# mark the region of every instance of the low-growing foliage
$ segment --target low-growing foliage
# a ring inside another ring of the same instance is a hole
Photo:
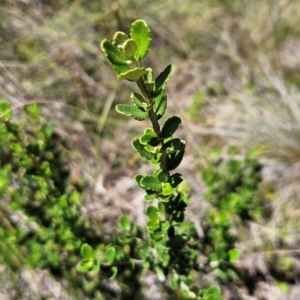
[[[262,179],[261,171],[262,167],[261,163],[256,159],[260,149],[253,149],[248,152],[245,158],[235,158],[239,153],[239,149],[235,147],[230,147],[226,159],[222,158],[221,154],[217,149],[208,159],[209,166],[203,172],[203,178],[206,184],[207,188],[205,195],[206,200],[210,202],[211,206],[208,210],[205,218],[203,221],[203,228],[205,236],[201,249],[207,258],[207,265],[216,271],[216,276],[220,281],[235,280],[238,276],[235,271],[233,263],[240,256],[240,251],[235,246],[238,238],[237,234],[242,227],[247,227],[247,221],[258,221],[262,218],[269,218],[269,213],[263,210],[265,200],[260,198],[258,193],[259,185]]]
[[[56,144],[54,131],[52,125],[44,124],[39,119],[40,109],[37,104],[25,106],[26,118],[26,127],[16,123],[12,119],[12,113],[10,105],[5,99],[0,101],[0,189],[2,222],[0,231],[1,241],[0,247],[2,255],[1,260],[13,270],[19,270],[25,266],[35,268],[48,269],[53,275],[71,280],[74,284],[82,287],[85,294],[89,292],[80,276],[76,276],[76,264],[79,256],[78,249],[83,242],[99,242],[102,240],[92,237],[89,224],[81,218],[80,207],[80,194],[85,186],[84,180],[75,184],[70,181],[69,172],[62,156],[62,152]]]

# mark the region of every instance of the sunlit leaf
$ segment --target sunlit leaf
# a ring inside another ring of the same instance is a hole
[[[113,280],[116,276],[118,272],[118,268],[116,266],[112,266],[114,267],[111,267],[110,272],[111,270],[111,276],[108,278],[111,280]]]
[[[158,208],[157,208],[153,206],[149,206],[148,208],[147,206],[146,212],[147,216],[151,219],[157,219],[159,216],[159,212]]]
[[[148,118],[148,113],[144,110],[136,106],[127,104],[117,104],[116,107],[116,111],[127,116],[131,116],[137,120],[141,120],[140,121],[144,120]]]
[[[131,227],[131,223],[127,217],[127,216],[122,215],[121,217],[120,215],[119,222],[120,226],[123,231],[130,231]]]
[[[153,129],[151,128],[146,128],[143,134],[140,138],[139,141],[140,139],[141,144],[145,145],[149,143],[152,139],[156,137],[156,135]]]
[[[146,69],[142,67],[138,67],[140,68],[134,68],[129,70],[125,72],[119,73],[118,78],[120,80],[127,80],[136,82],[137,81],[144,75],[147,73]]]
[[[123,32],[119,31],[118,31],[114,34],[113,39],[113,44],[117,46],[122,46],[125,42],[128,38],[129,40],[129,36]]]
[[[106,258],[108,263],[112,264],[114,261],[116,255],[116,251],[114,247],[111,247],[107,249],[106,254]]]
[[[6,121],[10,119],[12,115],[11,107],[8,101],[3,99],[0,99],[0,121]]]
[[[131,99],[132,101],[137,107],[142,108],[143,108],[144,110],[145,106],[146,103],[144,99],[140,94],[136,93],[132,93],[131,95]]]
[[[140,184],[146,189],[154,191],[160,191],[162,187],[160,182],[157,178],[157,177],[150,175],[146,176],[144,176],[141,180]]]
[[[79,272],[86,272],[90,271],[93,267],[94,266],[94,262],[93,259],[85,259],[83,260],[82,260],[78,263],[76,267]]]
[[[11,150],[15,153],[20,153],[24,152],[24,150],[22,146],[20,144],[16,143],[12,143],[10,146]]]
[[[147,24],[144,20],[136,20],[136,21],[132,23],[130,32],[131,38],[135,41],[137,45],[137,49],[135,55],[136,58],[140,60],[144,58],[147,54],[149,50],[151,42],[151,33],[149,28]]]
[[[38,117],[40,113],[40,106],[36,103],[28,105],[27,104],[24,108],[25,112],[32,117]]]
[[[128,60],[124,53],[115,45],[113,43],[106,39],[104,39],[101,43],[100,45],[101,49],[111,64],[114,70],[119,74],[124,73],[130,70],[130,66],[127,64],[127,60]]]
[[[236,261],[240,256],[240,250],[235,248],[233,249],[232,249],[228,252],[229,256],[229,261],[232,263]]]
[[[139,139],[136,139],[132,141],[132,145],[133,149],[139,153],[140,155],[148,160],[154,159],[153,158],[154,154],[149,152],[146,148],[145,145],[142,144]]]
[[[135,41],[132,39],[128,39],[124,42],[123,49],[123,50],[127,58],[131,60],[132,59],[134,59],[134,55],[135,55],[137,49],[137,45]]]

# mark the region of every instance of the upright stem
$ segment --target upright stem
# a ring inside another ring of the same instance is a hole
[[[137,82],[137,84],[140,89],[142,93],[144,98],[149,106],[148,114],[154,130],[157,136],[159,135],[160,131],[160,126],[157,119],[156,113],[154,112],[153,105],[153,100],[151,96],[147,86],[145,83],[143,78],[140,78]]]
[[[152,97],[150,94],[149,90],[143,78],[140,78],[137,82],[137,84],[140,89],[142,93],[144,98],[149,106],[148,114],[154,130],[157,136],[159,136],[160,132],[160,126],[158,122],[157,115],[153,109],[154,105]],[[165,150],[161,150],[162,154],[161,164],[160,165],[161,169],[166,170],[167,170],[167,159],[166,150],[164,149]],[[161,147],[165,144],[161,141]]]

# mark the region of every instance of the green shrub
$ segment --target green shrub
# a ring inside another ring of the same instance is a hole
[[[139,19],[131,24],[130,35],[119,31],[115,33],[112,42],[106,39],[101,42],[101,49],[116,72],[119,80],[127,80],[136,83],[141,93],[131,93],[132,104],[117,104],[116,111],[139,121],[149,120],[152,126],[145,129],[142,135],[131,142],[133,149],[140,155],[143,160],[148,160],[155,168],[151,175],[136,175],[134,179],[139,187],[145,191],[145,201],[149,203],[145,212],[148,217],[146,224],[147,236],[143,236],[143,231],[135,225],[125,216],[121,216],[119,222],[120,230],[122,234],[119,238],[119,242],[126,245],[134,241],[136,252],[127,256],[122,248],[116,245],[106,248],[103,252],[95,251],[87,244],[83,244],[81,251],[83,258],[77,267],[80,272],[97,271],[103,264],[111,267],[112,279],[117,276],[120,263],[128,261],[135,265],[140,261],[143,269],[149,269],[155,271],[159,281],[164,283],[183,299],[220,299],[220,290],[217,286],[204,291],[190,285],[189,275],[192,269],[197,269],[196,262],[197,254],[193,239],[185,230],[184,215],[188,200],[186,193],[181,186],[184,177],[179,173],[171,172],[178,167],[182,160],[185,150],[185,141],[172,137],[181,123],[181,119],[177,116],[169,117],[162,126],[160,122],[166,111],[167,103],[166,85],[174,70],[174,66],[170,64],[155,78],[153,70],[142,65],[142,61],[147,55],[151,42],[151,32],[145,21]],[[138,255],[133,258],[132,254]]]
[[[20,268],[25,265],[35,268],[49,269],[53,275],[70,279],[83,285],[82,279],[78,276],[74,277],[76,264],[78,260],[78,249],[83,242],[92,242],[89,224],[80,217],[80,193],[85,185],[84,181],[75,184],[71,183],[68,170],[61,152],[57,146],[52,126],[39,121],[39,106],[35,104],[24,107],[27,115],[25,128],[11,120],[11,108],[7,101],[1,100],[0,105],[1,109],[0,122],[0,194],[2,203],[1,210],[8,215],[16,215],[15,221],[7,219],[7,224],[2,224],[0,232],[3,241],[1,245],[4,262],[14,268]]]

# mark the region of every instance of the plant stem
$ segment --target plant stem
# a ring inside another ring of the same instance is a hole
[[[137,82],[137,84],[141,91],[146,102],[149,107],[148,114],[154,130],[157,136],[159,135],[160,131],[160,126],[157,119],[156,113],[154,112],[153,105],[153,100],[151,96],[147,86],[145,83],[143,78],[140,78]]]

